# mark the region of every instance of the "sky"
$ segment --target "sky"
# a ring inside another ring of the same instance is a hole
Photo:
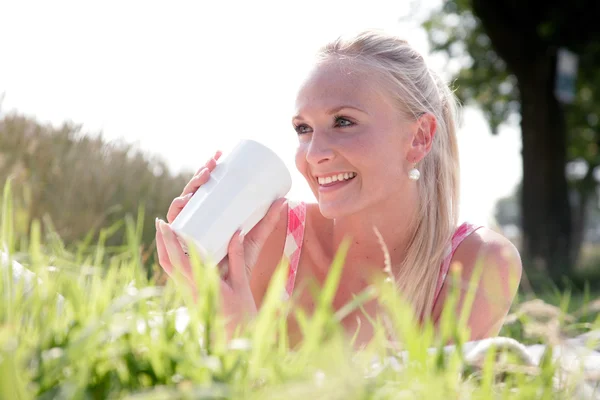
[[[302,176],[295,169],[294,160],[297,138],[290,123],[297,88],[311,64],[313,54],[323,44],[341,34],[367,28],[384,29],[402,36],[421,52],[436,71],[447,75],[447,60],[430,54],[425,33],[420,26],[420,20],[441,4],[441,0],[402,1],[391,0],[216,1],[104,1],[100,2],[0,0],[0,90],[2,113],[16,111],[55,125],[68,120],[82,125],[85,132],[102,135],[109,140],[123,140],[164,158],[173,171],[195,170],[218,149],[228,151],[242,138],[254,139],[272,148],[286,162],[294,181],[288,197],[310,201],[315,200]],[[498,136],[492,136],[482,115],[476,108],[466,107],[458,134],[461,157],[461,219],[488,226],[497,199],[511,193],[522,176],[520,132],[517,127],[504,127]]]

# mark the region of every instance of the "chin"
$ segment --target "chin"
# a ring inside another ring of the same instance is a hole
[[[332,219],[339,218],[339,213],[336,213],[332,208],[328,207],[323,207],[320,202],[319,205],[319,210],[321,214],[324,218],[332,220]]]
[[[320,201],[319,199],[318,203],[320,212],[322,216],[328,219],[332,219],[341,218],[352,214],[357,211],[356,207],[352,205],[347,201],[341,201],[337,202],[329,201]]]

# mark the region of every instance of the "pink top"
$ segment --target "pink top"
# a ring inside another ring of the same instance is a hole
[[[288,279],[286,285],[286,290],[285,297],[289,297],[293,291],[303,242],[305,222],[306,218],[306,204],[303,202],[294,202],[288,201],[288,223],[286,239],[284,249],[284,256],[289,265]],[[462,241],[472,233],[481,227],[467,223],[463,223],[456,230],[452,237],[451,243],[449,243],[441,266],[433,304],[437,302],[443,284],[448,272],[452,258],[457,248]]]

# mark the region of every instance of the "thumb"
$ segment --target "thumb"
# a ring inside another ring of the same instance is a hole
[[[244,237],[239,230],[233,236],[230,242],[228,251],[229,267],[229,278],[231,286],[234,291],[244,290],[249,288],[249,283],[246,271],[246,266],[243,242]]]

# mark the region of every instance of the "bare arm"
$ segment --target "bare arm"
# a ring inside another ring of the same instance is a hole
[[[474,296],[466,326],[470,329],[470,340],[478,340],[489,337],[496,336],[500,330],[516,294],[521,277],[522,271],[521,259],[517,250],[513,244],[501,235],[488,229],[482,229],[469,236],[457,249],[452,260],[452,265],[459,265],[460,271],[460,294],[455,315],[460,316],[466,300],[469,296],[469,291],[474,290]],[[434,310],[434,318],[439,318],[446,298],[452,290],[451,285],[452,280],[449,274],[444,286],[440,299]],[[470,285],[476,285],[470,289]]]

